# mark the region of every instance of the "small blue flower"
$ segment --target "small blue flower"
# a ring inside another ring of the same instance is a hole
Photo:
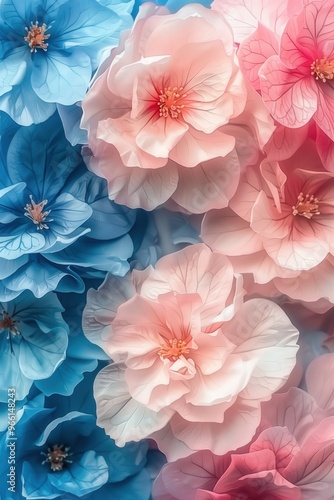
[[[0,363],[2,367],[2,384],[0,390],[0,402],[7,402],[7,387],[14,387],[16,391],[16,399],[21,400],[26,397],[34,381],[50,377],[57,367],[65,358],[68,341],[68,327],[61,315],[63,308],[55,294],[51,293],[38,300],[31,293],[27,291],[11,302],[5,303],[0,303]]]
[[[97,67],[100,52],[117,44],[120,30],[128,28],[130,16],[126,16],[127,9],[120,9],[120,16],[110,1],[84,0],[2,0],[0,7],[0,108],[10,115],[18,124],[25,125],[43,122],[54,113],[57,104],[70,105],[84,98],[93,70]]]

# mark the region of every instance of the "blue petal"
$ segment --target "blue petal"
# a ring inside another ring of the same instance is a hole
[[[28,63],[27,58],[31,58],[25,47],[18,47],[11,51],[10,55],[4,59],[1,60],[0,69],[0,96],[12,90],[13,86],[21,83],[25,75]]]
[[[81,50],[76,50],[63,52],[55,50],[48,49],[47,53],[39,54],[35,54],[34,67],[31,78],[31,85],[38,97],[44,101],[51,103],[57,103],[65,105],[70,105],[82,99],[85,95],[91,77],[92,69],[89,56]]]
[[[78,275],[73,271],[66,267],[59,268],[55,266],[42,257],[36,260],[30,260],[27,264],[23,266],[15,273],[3,281],[4,286],[8,289],[20,293],[26,290],[30,290],[37,297],[41,297],[47,293],[56,290],[64,292],[82,292],[84,289],[84,284]]]
[[[16,390],[16,398],[19,400],[24,399],[27,395],[33,383],[33,379],[27,378],[21,371],[18,359],[18,355],[21,342],[21,339],[14,337],[12,339],[12,346],[5,332],[1,332],[0,339],[0,362],[2,369],[2,376],[0,390],[0,401],[4,402],[7,401],[8,397],[7,391],[8,387],[14,387]]]
[[[8,172],[13,183],[22,181],[26,182],[31,194],[34,196],[34,201],[38,203],[45,199],[52,201],[63,187],[66,180],[71,173],[82,161],[79,154],[67,141],[64,136],[61,123],[57,115],[53,115],[49,120],[42,124],[29,127],[20,128],[13,138],[8,149]]]
[[[52,205],[51,216],[53,220],[50,224],[50,228],[55,235],[69,235],[82,225],[92,214],[92,209],[85,203],[74,198],[71,194],[64,193],[57,197],[57,198]]]
[[[56,111],[56,104],[45,102],[37,96],[35,92],[31,89],[30,79],[27,74],[24,80],[20,85],[15,85],[11,91],[1,96],[0,97],[0,109],[9,114],[14,121],[21,125],[26,126],[30,125],[34,123],[39,123],[43,122],[51,116]]]
[[[109,483],[104,486],[98,491],[90,495],[90,500],[101,500],[101,496],[108,499],[127,500],[150,500],[151,482],[150,476],[147,471],[144,469],[136,475],[118,483]]]
[[[19,183],[4,188],[0,190],[0,224],[7,224],[12,222],[19,217],[23,217],[24,211],[23,192],[26,186],[25,182],[19,182]],[[16,206],[19,205],[19,208]]]
[[[134,0],[125,0],[121,2],[118,0],[97,0],[100,4],[105,6],[106,7],[111,9],[115,12],[120,16],[126,16],[127,14],[131,14],[134,4]]]
[[[44,380],[35,381],[35,386],[47,396],[55,394],[70,396],[73,392],[75,388],[83,379],[84,373],[93,371],[97,366],[97,361],[92,359],[90,360],[84,360],[71,357],[67,354],[66,358],[50,377]]]
[[[32,380],[38,380],[48,378],[55,370],[65,357],[68,340],[67,331],[62,328],[54,328],[47,333],[40,330],[35,326],[30,328],[26,324],[22,330],[22,334],[23,339],[20,345],[20,350],[18,356],[18,362],[23,375]]]
[[[131,238],[127,234],[124,237],[106,242],[97,241],[86,238],[81,238],[77,243],[73,244],[63,251],[44,255],[52,262],[61,264],[76,265],[83,267],[90,267],[104,271],[108,271],[116,275],[124,276],[129,269],[129,265],[126,259],[132,255],[133,247]]]
[[[65,136],[72,146],[79,144],[88,144],[88,136],[87,131],[80,128],[80,124],[82,116],[82,109],[79,105],[75,104],[70,106],[65,106],[58,104],[57,107],[60,118],[61,118],[64,130]]]
[[[103,457],[98,455],[91,449],[82,456],[79,462],[75,462],[66,470],[65,470],[60,474],[49,474],[49,482],[60,491],[63,491],[81,497],[95,490],[97,490],[108,481],[108,467]]]
[[[63,49],[67,49],[76,46],[89,46],[93,43],[108,36],[120,26],[122,21],[114,12],[109,9],[104,7],[94,0],[80,0],[79,4],[70,1],[65,4],[59,9],[57,17],[55,21],[53,34],[56,46]]]
[[[0,259],[0,280],[2,280],[14,274],[20,267],[24,265],[28,262],[29,256],[25,255],[15,260],[9,260],[1,258]],[[2,300],[0,297],[0,301]]]
[[[35,232],[26,230],[19,234],[9,235],[2,235],[5,231],[2,227],[0,230],[0,254],[2,258],[12,259],[16,259],[27,253],[35,253],[39,251],[43,248],[45,244],[45,240],[44,236],[40,233]]]

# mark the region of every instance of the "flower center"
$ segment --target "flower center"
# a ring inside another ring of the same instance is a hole
[[[2,316],[2,319],[0,319],[0,330],[9,330],[11,334],[15,335],[19,335],[20,333],[16,326],[17,322],[19,321],[15,320],[10,316],[8,314],[5,310],[1,312]]]
[[[292,207],[292,212],[294,216],[299,215],[304,217],[310,219],[315,215],[320,215],[320,211],[318,210],[319,204],[318,206],[319,200],[312,195],[307,194],[306,196],[301,192],[297,199],[297,204]]]
[[[316,59],[311,65],[311,75],[316,77],[315,78],[316,80],[320,80],[325,83],[326,83],[327,80],[332,80],[334,77],[334,62],[333,60],[321,59]]]
[[[37,204],[34,201],[32,195],[30,195],[31,204],[26,204],[25,211],[24,215],[30,219],[37,227],[38,230],[47,229],[50,227],[45,222],[52,222],[54,219],[47,219],[47,216],[50,214],[51,210],[42,212],[44,207],[48,202],[48,200],[44,200]]]
[[[73,461],[67,458],[73,454],[69,453],[70,447],[64,447],[63,444],[59,446],[57,444],[52,446],[52,448],[48,448],[47,453],[42,452],[40,453],[46,457],[42,464],[49,463],[50,467],[53,472],[58,471],[62,471],[65,463],[72,463]]]
[[[44,22],[40,27],[37,20],[34,24],[31,22],[30,28],[24,28],[27,32],[27,36],[24,37],[24,39],[28,44],[30,48],[31,52],[37,52],[37,49],[41,49],[47,52],[48,43],[43,42],[49,38],[50,38],[50,34],[45,34],[46,31],[51,28],[51,26],[47,26]]]
[[[187,348],[187,342],[175,338],[173,339],[169,339],[169,342],[165,344],[161,344],[161,348],[157,354],[163,359],[168,359],[171,361],[176,361],[181,355],[189,353],[189,348]]]
[[[174,119],[174,118],[178,118],[181,113],[185,105],[176,103],[187,96],[187,94],[182,95],[183,87],[166,87],[159,92],[159,98],[158,105],[160,109],[159,112],[160,117],[166,118],[169,116]]]

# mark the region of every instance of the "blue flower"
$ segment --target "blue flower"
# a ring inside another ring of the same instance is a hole
[[[98,500],[102,497],[120,500],[149,500],[152,478],[152,462],[147,442],[131,443],[122,448],[118,448],[102,429],[96,426],[95,406],[92,394],[92,374],[89,374],[77,388],[71,397],[58,397],[47,398],[43,409],[43,399],[39,397],[25,405],[19,412],[15,430],[16,444],[16,492],[12,495],[8,493],[5,481],[0,484],[0,497],[7,499],[16,498],[42,500],[54,498],[70,500],[80,497],[84,500]],[[3,434],[0,444],[1,456],[8,456],[8,436]],[[0,465],[1,477],[5,478],[9,467],[4,459]],[[155,463],[163,464],[158,456]]]
[[[34,381],[50,377],[65,357],[68,340],[68,327],[61,315],[63,308],[55,294],[51,293],[38,300],[28,290],[13,301],[6,303],[0,303],[0,362],[2,369],[2,385],[0,389],[0,402],[7,402],[7,387],[14,387],[16,391],[16,399],[21,400],[26,397]]]
[[[12,300],[26,289],[30,289],[37,298],[51,291],[69,292],[73,291],[81,293],[84,289],[83,277],[104,277],[106,272],[123,276],[129,269],[129,261],[146,233],[147,218],[141,212],[120,206],[109,199],[106,181],[87,170],[80,153],[80,147],[72,147],[65,139],[60,119],[56,114],[43,124],[20,128],[9,119],[0,114],[0,173],[0,300]]]
[[[0,7],[0,108],[6,112],[18,123],[24,125],[43,122],[54,113],[57,104],[70,105],[84,98],[93,70],[98,66],[100,52],[117,44],[120,30],[129,26],[129,19],[124,8],[117,13],[117,2],[114,9],[111,1],[85,0],[2,0]]]

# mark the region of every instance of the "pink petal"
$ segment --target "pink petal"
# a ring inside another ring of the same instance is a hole
[[[141,294],[148,298],[153,298],[162,293],[167,293],[171,291],[178,293],[199,293],[203,304],[201,312],[202,325],[209,323],[211,319],[221,312],[231,291],[233,279],[233,270],[231,265],[226,257],[212,252],[205,244],[197,244],[186,247],[181,251],[166,256],[159,260],[155,268],[148,279],[142,284]]]
[[[299,486],[301,490],[303,500],[313,500],[317,497],[322,500],[331,500],[333,496],[334,469],[333,465],[334,455],[334,440],[329,444],[319,443],[298,454],[290,463],[284,475],[288,481]]]
[[[272,137],[264,147],[264,149],[268,159],[276,160],[278,161],[288,159],[297,151],[307,138],[309,128],[308,124],[302,127],[295,129],[288,128],[278,123]]]
[[[229,256],[248,255],[262,250],[263,246],[261,237],[250,227],[249,223],[234,213],[232,210],[227,209],[225,210],[212,210],[205,215],[202,224],[201,236],[204,242],[210,246],[213,250]]]
[[[225,418],[223,424],[215,423],[194,423],[183,420],[176,414],[170,422],[171,427],[176,438],[182,441],[194,450],[208,449],[218,455],[222,455],[233,449],[235,449],[249,442],[255,431],[260,419],[260,410],[255,405],[249,406],[236,403],[225,413]]]
[[[334,143],[324,131],[319,127],[317,127],[316,147],[324,167],[329,171],[334,172]]]
[[[229,461],[221,457],[217,457],[207,450],[193,454],[189,458],[179,460],[164,467],[155,482],[153,486],[152,494],[154,499],[159,500],[169,500],[173,498],[181,500],[195,499],[196,491],[200,488],[212,490],[217,481],[220,470],[224,469],[223,464]]]
[[[238,346],[233,353],[242,355],[243,360],[256,359],[256,364],[249,382],[240,394],[242,398],[253,400],[265,399],[280,388],[286,381],[296,363],[298,331],[294,328],[289,319],[281,309],[273,302],[263,299],[253,299],[244,303],[237,316],[224,327],[224,332],[228,339],[234,342]]]
[[[265,26],[280,35],[286,23],[290,17],[302,7],[302,2],[294,0],[291,2],[285,0],[279,3],[275,3],[268,0],[259,0],[255,2],[251,0],[215,0],[212,5],[213,9],[223,13],[232,27],[236,42],[239,43],[256,30],[259,21]]]
[[[240,174],[240,167],[238,157],[236,153],[233,151],[224,158],[216,158],[200,164],[190,170],[184,167],[179,167],[179,182],[178,187],[173,195],[173,199],[180,205],[193,213],[202,213],[213,208],[223,208],[227,206],[230,198],[233,196],[237,188]]]
[[[334,140],[334,119],[333,115],[334,111],[334,87],[333,82],[327,81],[325,85],[320,85],[324,82],[317,82],[319,86],[318,95],[318,106],[315,114],[314,115],[314,119],[318,126],[322,129],[325,134],[327,134],[332,141]],[[333,23],[333,32],[334,30],[334,21]],[[334,8],[333,11],[334,14]]]
[[[170,409],[165,409],[157,413],[148,409],[143,405],[132,399],[128,392],[127,386],[124,377],[124,366],[112,364],[101,370],[97,376],[94,385],[94,395],[97,405],[97,422],[100,427],[104,428],[107,434],[114,439],[118,446],[123,446],[130,441],[138,441],[149,436],[149,434],[162,428],[167,424],[174,412]]]
[[[304,271],[296,278],[291,279],[287,278],[283,279],[275,279],[274,282],[275,286],[283,293],[294,299],[302,300],[308,302],[314,302],[321,298],[327,298],[330,302],[334,303],[334,291],[332,278],[333,274],[333,262],[328,258],[312,269]]]
[[[291,388],[287,393],[279,394],[275,394],[270,401],[263,403],[262,408],[262,412],[261,427],[264,428],[276,426],[287,427],[291,435],[293,435],[299,445],[302,446],[309,433],[314,427],[319,420],[323,418],[323,414],[319,414],[317,404],[311,396],[302,390],[295,388]]]
[[[216,130],[210,134],[206,134],[193,128],[190,128],[187,134],[182,137],[170,153],[169,157],[176,162],[186,167],[194,167],[202,162],[218,157],[223,157],[232,151],[235,145],[235,138],[222,132],[220,129]]]
[[[313,77],[303,68],[296,70],[288,69],[281,61],[278,56],[272,56],[264,63],[259,72],[261,84],[262,96],[265,102],[275,119],[282,124],[288,127],[297,128],[302,126],[309,122],[317,109],[317,94]],[[309,64],[307,68],[309,72]]]
[[[272,258],[268,256],[266,251],[262,250],[253,254],[245,256],[240,256],[230,257],[231,262],[236,272],[243,274],[247,273],[247,274],[251,273],[253,275],[255,283],[262,284],[268,283],[276,277],[287,278],[299,277],[300,271],[295,271],[278,266]],[[269,298],[278,295],[278,291],[272,285],[268,290],[264,291],[262,286],[260,292],[262,296]]]
[[[108,183],[108,187],[109,197],[119,203],[127,206],[131,208],[143,208],[146,210],[151,210],[168,200],[176,190],[178,183],[178,178],[177,165],[170,160],[164,168],[147,169],[136,167],[127,167],[123,164],[116,150],[108,157],[100,158],[92,158],[90,162],[91,170],[107,179]]]
[[[250,452],[258,451],[264,449],[270,449],[274,454],[276,463],[274,468],[282,475],[284,476],[284,470],[288,465],[293,457],[301,450],[294,436],[290,434],[286,427],[271,427],[271,428],[264,430],[250,446]]]
[[[327,410],[334,408],[334,388],[332,384],[327,382],[333,380],[334,372],[334,354],[330,353],[331,354],[325,354],[314,359],[308,367],[305,376],[308,391],[314,398],[320,407]]]
[[[273,206],[273,200],[266,196],[262,190],[259,194],[257,199],[254,204],[252,212],[251,224],[250,225],[252,229],[260,235],[263,241],[263,244],[266,249],[270,245],[272,240],[279,239],[279,242],[290,235],[293,223],[292,209],[291,207],[291,212],[287,212],[287,208],[284,204],[283,210],[280,210],[280,203],[278,191],[275,194],[279,203],[279,207]],[[271,257],[274,258],[271,253],[268,252]],[[279,262],[280,265],[283,265]]]
[[[83,331],[90,341],[106,348],[108,339],[112,333],[111,324],[116,315],[116,312],[120,304],[131,298],[134,294],[135,290],[130,281],[128,276],[121,278],[109,274],[98,290],[89,289],[87,295],[87,304],[83,313]]]
[[[259,23],[257,29],[247,38],[242,43],[239,48],[238,55],[240,62],[240,66],[244,73],[257,91],[260,91],[260,81],[258,75],[259,70],[262,65],[270,56],[278,54],[278,36],[274,34],[271,30],[264,26],[263,24]]]

